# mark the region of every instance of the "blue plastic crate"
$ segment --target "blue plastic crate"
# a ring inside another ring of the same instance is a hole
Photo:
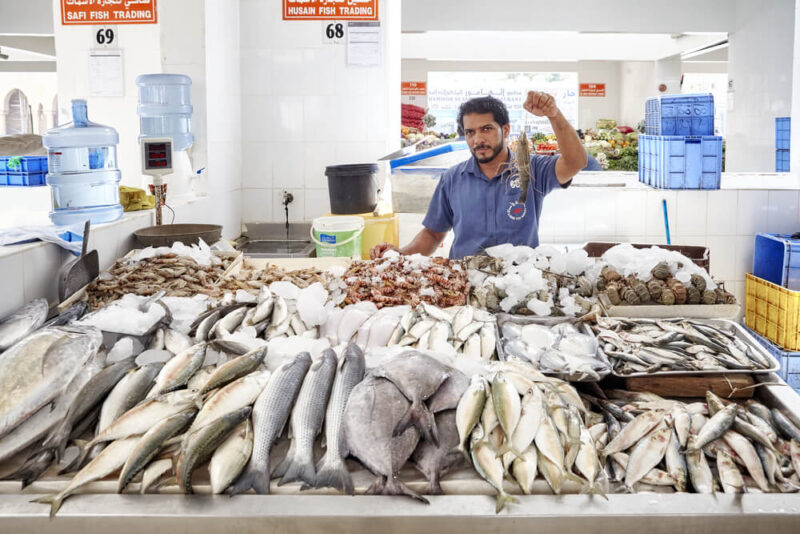
[[[775,172],[790,172],[790,151],[787,149],[776,149],[776,157]]]
[[[791,387],[796,391],[800,392],[800,352],[785,351],[767,339],[761,336],[749,328],[745,327],[751,335],[775,357],[780,363],[780,370],[777,374]]]
[[[47,172],[48,168],[47,161],[47,156],[5,156],[0,158],[0,172]]]
[[[775,118],[776,126],[776,149],[781,150],[786,150],[790,149],[791,117]]]
[[[800,239],[791,239],[790,235],[780,234],[758,233],[755,239],[753,270],[753,275],[757,277],[787,288],[794,291],[800,290]]]
[[[12,172],[0,173],[0,185],[15,186],[42,186],[46,185],[46,178],[47,172],[40,171],[38,172]]]
[[[719,189],[721,178],[722,152],[722,138],[718,136],[656,136],[644,135],[639,137],[639,181],[653,187],[664,189]]]
[[[646,135],[675,136],[714,136],[714,99],[711,93],[698,94],[664,95],[647,99],[646,104]]]

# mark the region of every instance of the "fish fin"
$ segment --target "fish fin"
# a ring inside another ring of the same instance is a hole
[[[459,443],[459,445],[453,448],[450,452],[454,453],[458,453],[462,455],[470,465],[472,465],[472,461],[470,457],[469,453],[467,449],[464,445],[464,443]]]
[[[51,505],[50,514],[51,521],[55,516],[62,505],[64,497],[59,494],[55,495],[51,495],[45,496],[29,501],[33,503],[49,504]]]
[[[504,508],[507,503],[516,503],[519,501],[514,497],[505,493],[501,493],[497,495],[496,502],[496,514],[500,512]]]
[[[383,495],[404,495],[412,498],[426,504],[430,504],[426,498],[411,489],[398,479],[393,476],[386,478],[385,485],[384,483],[380,493]]]
[[[289,467],[293,462],[295,454],[295,441],[291,441],[289,449],[284,459],[272,470],[271,474],[271,478],[282,478],[286,473]]]
[[[429,483],[426,489],[426,494],[431,495],[443,495],[444,493],[441,487],[440,482],[440,473],[435,469],[431,474],[429,478]]]
[[[247,491],[252,488],[257,494],[270,494],[270,477],[268,469],[261,470],[248,468],[231,487],[230,496],[238,495]]]
[[[513,449],[510,443],[505,443],[496,454],[495,458],[499,458],[510,452],[513,453],[516,458],[521,458],[523,454]]]
[[[423,403],[415,401],[408,409],[396,426],[393,433],[394,438],[400,435],[411,426],[417,427],[424,439],[439,446],[438,433],[433,415]]]
[[[294,459],[289,462],[285,473],[278,483],[278,486],[282,486],[289,483],[300,481],[310,485],[315,482],[315,472],[313,464],[311,461],[303,462],[299,462]]]
[[[324,463],[316,474],[313,486],[317,488],[332,487],[337,489],[349,495],[354,495],[354,489],[351,476],[344,461],[336,457],[333,461]]]
[[[606,493],[596,484],[590,483],[586,483],[581,489],[580,493],[583,494],[594,495],[598,495],[608,500]]]
[[[566,480],[569,480],[576,483],[582,485],[580,486],[584,486],[586,481],[577,476],[570,472],[566,471],[564,471],[564,476]]]

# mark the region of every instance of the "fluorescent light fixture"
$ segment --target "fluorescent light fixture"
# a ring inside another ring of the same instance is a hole
[[[718,50],[723,49],[728,47],[728,42],[726,39],[725,41],[718,43],[713,44],[709,46],[698,49],[688,51],[681,53],[681,60],[685,60],[712,52]]]

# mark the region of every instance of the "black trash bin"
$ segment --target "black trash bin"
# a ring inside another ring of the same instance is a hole
[[[376,208],[378,189],[377,182],[378,164],[348,164],[344,165],[327,166],[325,172],[328,179],[328,183],[331,213],[337,215],[359,214],[371,212]]]

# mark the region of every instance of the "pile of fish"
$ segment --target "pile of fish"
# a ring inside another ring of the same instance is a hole
[[[706,396],[706,403],[698,402],[689,404],[662,398],[654,394],[609,390],[607,399],[586,397],[604,413],[604,422],[590,428],[605,460],[605,468],[610,480],[621,483],[627,491],[670,487],[679,492],[713,493],[721,488],[726,493],[761,492],[798,492],[800,486],[800,430],[778,409],[770,409],[754,400],[747,400],[744,405],[725,402],[709,391]]]
[[[477,359],[491,360],[495,353],[496,339],[493,315],[469,306],[457,306],[444,309],[422,302],[415,310],[408,306],[395,306],[378,309],[372,302],[364,301],[344,308],[331,310],[328,320],[322,327],[321,334],[334,346],[340,343],[356,342],[359,346],[367,348],[399,346],[431,351],[443,354],[462,354]]]
[[[598,342],[592,335],[580,332],[573,323],[563,321],[539,320],[500,314],[496,318],[501,334],[501,340],[499,350],[501,360],[514,360],[529,363],[535,368],[547,374],[555,374],[566,380],[580,381],[590,380],[598,381],[611,371],[611,366],[604,354],[598,350]]]
[[[160,291],[165,291],[167,296],[178,296],[189,297],[198,294],[220,297],[225,292],[217,287],[227,269],[236,257],[225,253],[218,252],[212,256],[220,260],[204,266],[191,257],[172,253],[147,257],[134,261],[123,259],[119,260],[107,271],[102,272],[97,278],[88,285],[86,295],[91,309],[97,309],[128,294],[147,296],[152,295]]]
[[[343,275],[346,286],[345,304],[351,304],[362,301],[373,301],[379,308],[385,306],[408,305],[415,307],[423,302],[444,308],[466,304],[469,287],[466,271],[460,261],[418,255],[402,256],[390,250],[381,259],[366,261],[354,261],[348,270]]]
[[[712,320],[672,319],[668,320],[601,318],[592,327],[605,354],[611,359],[614,372],[621,375],[630,375],[636,373],[652,373],[660,371],[700,371],[761,370],[770,369],[777,364],[756,344],[745,343],[737,334],[737,326],[730,321]]]
[[[505,476],[515,481],[524,495],[534,493],[534,483],[539,473],[543,476],[554,493],[560,493],[568,481],[578,483],[585,492],[604,495],[605,476],[595,437],[590,428],[592,421],[597,415],[587,410],[577,391],[566,382],[543,375],[528,365],[515,362],[496,363],[497,369],[489,381],[478,375],[473,377],[468,389],[459,402],[456,412],[459,448],[470,460],[477,473],[497,491],[496,512],[500,511],[506,503],[515,501],[504,486]]]

